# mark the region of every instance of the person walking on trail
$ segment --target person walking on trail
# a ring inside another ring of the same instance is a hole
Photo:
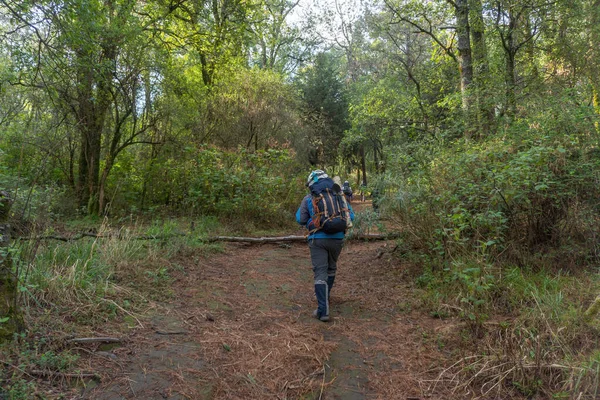
[[[342,247],[346,231],[354,219],[354,213],[351,207],[346,201],[340,187],[322,170],[315,170],[309,174],[306,185],[311,192],[304,197],[296,213],[296,221],[308,229],[308,242],[314,275],[314,288],[317,301],[317,309],[313,312],[313,316],[323,322],[329,321],[329,299],[331,290],[334,284],[337,268],[337,263]]]
[[[342,190],[345,196],[348,203],[351,203],[353,195],[353,194],[349,181],[346,180],[343,184]]]

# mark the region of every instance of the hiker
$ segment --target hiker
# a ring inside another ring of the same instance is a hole
[[[353,195],[353,193],[349,183],[350,182],[346,180],[343,185],[342,190],[345,196],[348,203],[351,203]]]
[[[340,187],[322,170],[315,170],[310,173],[306,185],[311,192],[304,197],[296,214],[296,219],[298,223],[306,227],[309,231],[308,242],[314,275],[314,288],[318,307],[313,313],[314,317],[324,322],[329,321],[329,296],[335,280],[337,265],[337,261],[342,249],[343,241],[347,228],[351,226],[351,222],[354,218],[354,214],[350,205],[346,202]]]

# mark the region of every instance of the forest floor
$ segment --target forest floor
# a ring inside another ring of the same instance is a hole
[[[119,336],[124,340],[118,345],[91,345],[90,367],[102,377],[99,381],[90,380],[81,392],[83,398],[109,400],[124,399],[357,399],[447,399],[453,397],[437,378],[447,357],[443,332],[453,328],[453,321],[436,319],[415,307],[414,275],[408,265],[399,264],[390,251],[393,243],[348,241],[340,257],[337,279],[331,295],[331,322],[324,323],[312,318],[312,312],[316,305],[308,247],[305,243],[251,245],[227,243],[222,254],[198,257],[183,257],[175,261],[181,267],[171,275],[171,294],[144,313],[124,324],[109,326],[97,336]]]

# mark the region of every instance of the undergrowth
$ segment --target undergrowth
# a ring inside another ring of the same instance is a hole
[[[445,340],[456,345],[445,347],[451,362],[440,373],[435,385],[448,384],[460,398],[502,398],[597,399],[599,394],[600,370],[598,347],[600,324],[597,317],[591,320],[585,318],[584,313],[600,292],[598,269],[598,222],[600,218],[600,194],[597,183],[600,164],[595,137],[585,133],[557,134],[554,123],[539,119],[534,122],[523,121],[510,127],[510,135],[498,135],[477,143],[459,142],[433,150],[421,160],[411,159],[416,168],[394,171],[381,205],[382,213],[403,231],[402,245],[404,259],[421,267],[415,275],[421,303],[434,317],[459,319],[459,323]]]
[[[114,228],[105,220],[90,230],[99,237],[86,236],[70,241],[58,241],[50,237],[68,237],[74,233],[46,230],[15,242],[13,248],[15,271],[19,279],[20,304],[25,316],[27,330],[0,348],[0,360],[3,364],[0,380],[0,398],[17,399],[43,398],[59,378],[63,392],[75,391],[76,378],[65,381],[61,376],[76,376],[83,367],[79,361],[79,353],[68,342],[67,338],[106,335],[113,329],[133,329],[142,323],[142,315],[157,302],[173,296],[172,285],[174,277],[186,274],[182,263],[193,263],[200,258],[222,250],[220,245],[205,242],[206,237],[223,229],[214,218],[195,219],[192,232],[190,221],[171,220]],[[87,225],[80,222],[70,224],[79,233]]]

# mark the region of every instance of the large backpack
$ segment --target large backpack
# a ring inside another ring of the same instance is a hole
[[[342,193],[329,187],[325,187],[316,192],[312,191],[312,198],[311,198],[314,214],[308,228],[311,233],[319,231],[330,234],[345,232],[348,226],[348,209],[344,200]]]
[[[352,191],[351,187],[349,185],[345,185],[345,183],[342,189],[343,193],[349,196],[351,196],[353,192]]]

